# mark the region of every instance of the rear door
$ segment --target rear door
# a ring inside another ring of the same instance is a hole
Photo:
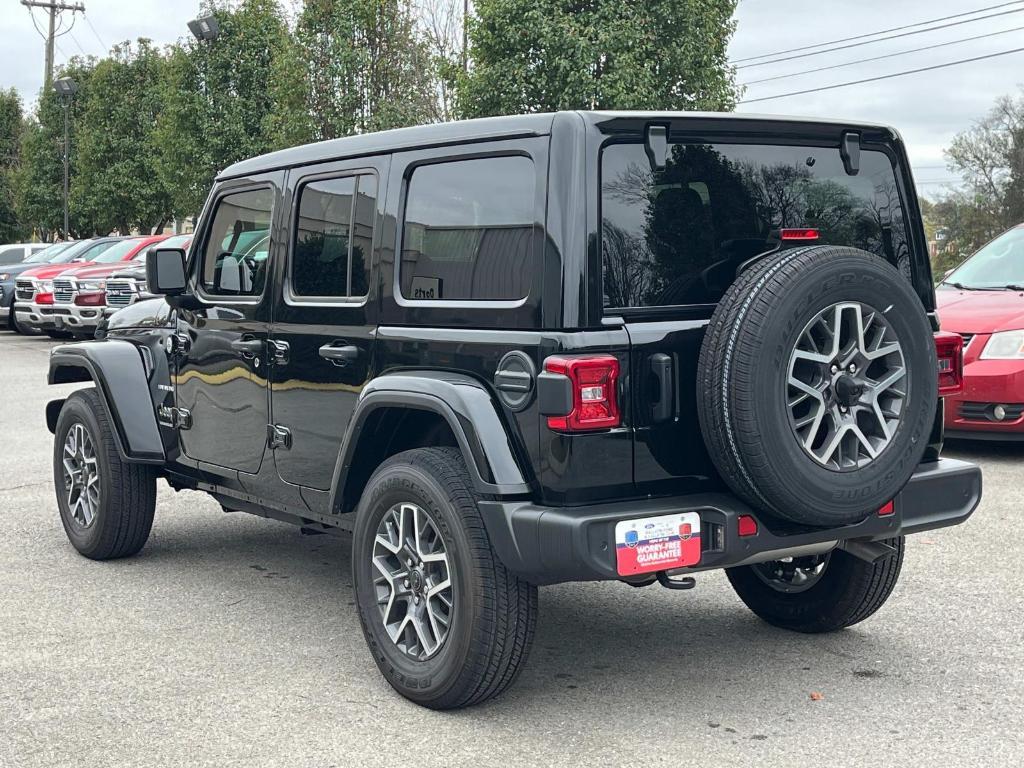
[[[863,145],[858,175],[847,174],[839,149],[841,129],[836,125],[832,141],[817,137],[788,144],[739,142],[732,138],[671,141],[665,169],[653,170],[643,143],[607,143],[601,150],[601,246],[604,316],[623,321],[631,342],[630,393],[634,431],[634,480],[639,493],[681,493],[715,489],[722,485],[704,447],[697,416],[696,388],[697,364],[704,331],[718,301],[735,278],[739,266],[757,255],[789,244],[779,241],[785,228],[814,228],[818,242],[849,245],[886,257],[910,278],[911,258],[894,155],[883,146]]]
[[[336,457],[361,389],[372,375],[377,312],[376,249],[380,239],[378,207],[384,199],[382,184],[387,177],[388,157],[327,164],[290,171],[289,185],[291,204],[286,257],[280,267],[270,348],[275,356],[272,371],[272,410],[279,446],[274,455],[278,473],[285,482],[320,490],[329,490]]]

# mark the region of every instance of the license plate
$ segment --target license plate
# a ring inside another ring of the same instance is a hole
[[[615,529],[617,570],[619,574],[625,576],[696,565],[701,557],[701,523],[699,513],[687,512],[617,522]]]
[[[55,326],[55,329],[59,330],[63,329],[64,325],[64,317],[57,315],[53,318]]]

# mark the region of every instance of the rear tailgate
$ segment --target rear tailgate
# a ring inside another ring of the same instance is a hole
[[[687,119],[673,120],[663,168],[653,168],[658,153],[645,145],[642,123],[633,132],[609,129],[599,149],[601,253],[604,324],[623,324],[631,341],[628,395],[634,436],[634,482],[638,494],[690,493],[723,487],[704,448],[697,419],[695,393],[697,361],[706,323],[742,264],[766,251],[811,242],[848,245],[871,252],[893,263],[914,286],[928,311],[934,309],[930,270],[915,200],[906,192],[911,186],[901,142],[889,130],[832,124],[765,122],[732,119],[694,122],[701,130],[687,130]],[[844,133],[856,136],[856,174],[841,149]]]

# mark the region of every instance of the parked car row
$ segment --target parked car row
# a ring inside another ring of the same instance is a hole
[[[144,295],[144,258],[149,249],[158,244],[168,243],[170,247],[187,248],[192,235],[162,236],[105,237],[55,245],[41,251],[21,264],[4,267],[0,275],[0,288],[3,300],[3,315],[12,329],[21,332],[42,332],[54,337],[92,337],[103,320],[115,311],[134,302]]]

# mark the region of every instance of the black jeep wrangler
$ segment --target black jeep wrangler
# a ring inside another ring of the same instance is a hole
[[[147,261],[148,290],[159,297],[135,303],[112,315],[103,339],[55,347],[48,380],[95,384],[48,405],[57,498],[67,537],[84,556],[100,559],[130,556],[143,548],[153,520],[157,481],[210,493],[226,510],[250,512],[323,532],[351,531],[355,600],[371,655],[397,692],[438,710],[480,703],[510,687],[529,652],[537,615],[537,585],[576,580],[614,580],[686,590],[700,571],[724,567],[740,598],[767,623],[802,632],[826,632],[862,621],[885,603],[900,573],[906,534],[964,522],[981,499],[980,470],[942,457],[942,396],[962,387],[961,337],[938,332],[925,236],[904,147],[894,130],[880,125],[712,114],[565,112],[434,125],[347,138],[277,152],[230,166],[216,181],[189,252],[160,248]]]

